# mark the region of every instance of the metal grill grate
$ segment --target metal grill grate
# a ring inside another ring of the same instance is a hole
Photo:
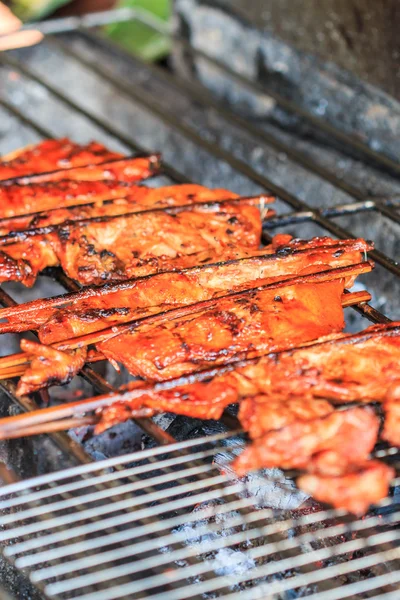
[[[27,573],[32,581],[47,597],[101,599],[126,597],[175,599],[198,598],[283,598],[312,597],[330,600],[345,598],[397,598],[400,580],[396,498],[385,501],[373,514],[360,521],[338,511],[292,512],[258,508],[258,498],[242,483],[231,480],[210,463],[215,455],[226,456],[239,440],[228,433],[178,444],[151,420],[140,420],[137,424],[161,445],[169,445],[95,464],[67,434],[52,434],[54,441],[77,462],[88,463],[74,469],[13,484],[0,490],[0,510],[7,512],[0,520],[5,558]],[[351,231],[338,225],[336,218],[372,214],[397,226],[400,222],[399,212],[400,185],[392,178],[400,172],[399,165],[362,144],[358,139],[337,131],[274,94],[275,101],[340,140],[372,164],[367,169],[368,177],[375,177],[383,192],[372,197],[366,184],[354,185],[274,136],[232,112],[201,86],[126,56],[92,30],[48,39],[38,48],[1,55],[4,83],[0,98],[3,114],[16,119],[20,145],[42,138],[68,134],[79,141],[92,137],[125,151],[161,150],[166,158],[164,173],[168,181],[185,182],[195,179],[207,185],[224,185],[245,194],[267,190],[278,195],[278,216],[264,225],[267,240],[269,228],[311,226],[319,232],[342,238],[354,237]],[[249,147],[262,148],[268,158],[284,152],[287,159],[284,181],[292,168],[309,183],[310,204],[294,193],[295,179],[283,185],[271,176],[271,169],[260,167],[247,157]],[[382,268],[378,275],[396,286],[400,268],[394,258],[378,249],[370,255]],[[174,32],[174,39],[189,52],[227,73],[227,67],[190,46]],[[389,317],[364,303],[355,309],[371,322],[389,322]],[[10,400],[26,411],[36,407],[33,398],[16,399],[12,382],[2,386]],[[113,390],[109,383],[87,366],[84,375],[99,392]],[[230,71],[239,85],[267,96],[272,93]],[[333,199],[322,207],[318,203],[318,185]],[[376,453],[397,465],[396,448]],[[68,290],[76,289],[76,284],[59,273],[56,279]],[[15,302],[4,290],[0,290],[0,303],[10,305]],[[391,175],[381,176],[376,167]]]
[[[361,520],[352,519],[342,511],[293,512],[289,515],[258,507],[258,500],[242,482],[231,480],[209,463],[216,454],[228,457],[233,438],[227,433],[128,455],[13,484],[0,491],[0,507],[2,511],[0,541],[5,544],[4,555],[20,569],[27,570],[31,579],[48,597],[93,600],[123,598],[179,599],[212,597],[237,598],[296,597],[283,595],[288,592],[300,592],[299,596],[333,600],[381,589],[384,598],[395,598],[400,571],[393,570],[400,556],[400,531],[392,526],[399,518],[398,505],[389,500],[382,503],[380,510]],[[371,575],[360,583],[356,573],[368,569]]]

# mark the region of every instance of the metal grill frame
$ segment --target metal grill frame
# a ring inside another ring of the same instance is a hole
[[[313,222],[329,233],[341,239],[354,237],[351,232],[337,225],[331,218],[368,211],[374,211],[400,225],[400,215],[396,211],[398,197],[373,198],[365,196],[359,189],[340,179],[334,174],[245,120],[213,97],[204,87],[171,74],[156,66],[145,65],[147,69],[176,89],[177,93],[184,93],[207,107],[211,107],[227,121],[247,132],[262,143],[284,152],[296,163],[352,197],[355,202],[322,209],[316,209],[259,173],[246,163],[202,137],[188,125],[164,110],[156,99],[139,86],[132,87],[107,68],[85,58],[56,36],[47,41],[61,49],[64,54],[81,63],[135,102],[144,107],[195,144],[273,194],[291,208],[291,212],[277,217],[265,224],[264,235],[267,242],[269,229],[289,224]],[[168,30],[175,41],[195,56],[199,56],[235,78],[239,84],[247,86],[251,90],[272,96],[279,105],[335,137],[375,166],[392,174],[400,175],[400,166],[390,159],[377,153],[354,137],[334,129],[322,120],[307,113],[270,90],[251,81],[199,50],[195,49],[174,30]],[[11,54],[3,54],[0,58],[0,63],[9,66],[29,79],[36,82],[73,111],[81,115],[135,152],[141,153],[145,150],[128,136],[124,135],[101,117],[92,114],[35,73]],[[185,453],[194,443],[178,443],[149,419],[140,419],[137,424],[160,445],[170,447],[171,456],[186,461],[189,468],[198,469],[203,466],[202,457],[193,458],[190,453],[186,458]],[[78,444],[72,441],[67,433],[50,434],[55,443],[78,463],[86,463],[86,467],[77,467],[77,473],[106,468],[91,464],[91,459]],[[14,105],[0,99],[0,105],[34,130],[43,138],[52,138],[51,133],[18,110]],[[38,407],[31,397],[16,398],[13,382],[6,382],[0,385],[10,400],[26,412]],[[396,277],[400,277],[400,266],[391,258],[377,249],[370,253],[371,258]],[[87,365],[82,375],[101,393],[114,391],[108,382]],[[373,323],[388,323],[390,319],[370,305],[364,303],[353,308]],[[91,43],[110,48],[114,53],[123,55],[126,61],[126,54],[104,39],[96,32],[82,29],[79,34]],[[173,182],[188,183],[187,177],[168,164],[163,164],[163,171]],[[75,283],[59,271],[56,278],[67,290],[74,291],[78,288]],[[9,493],[27,491],[30,485],[28,481],[7,488]],[[0,303],[4,306],[11,306],[16,302],[0,288]],[[331,585],[320,585],[327,591],[326,600],[333,600],[340,597]],[[339,516],[341,511],[326,511],[319,514],[321,518],[331,518]],[[140,521],[144,526],[158,522],[150,513]],[[397,449],[378,451],[378,456],[395,457]],[[254,513],[254,506],[251,501],[249,506],[243,507],[242,517]],[[211,472],[206,471],[198,476],[205,486]],[[391,591],[374,597],[383,599],[396,598]],[[115,468],[120,469],[127,459],[123,457],[115,461]],[[345,515],[346,527],[360,522]],[[166,33],[165,26],[152,22],[153,27]],[[139,11],[135,17],[149,23],[146,16]],[[195,568],[199,564],[194,555],[188,559]],[[101,485],[101,491],[110,489],[106,479]],[[395,559],[399,558],[396,545],[387,550],[395,552]],[[238,490],[234,490],[233,495],[235,501],[239,502]],[[160,447],[149,460],[155,460]],[[71,498],[68,492],[62,492],[64,498]],[[236,598],[236,592],[223,597]],[[144,486],[147,492],[151,492],[151,486]],[[396,574],[392,577],[393,583],[397,583]],[[307,562],[302,567],[307,574]],[[202,440],[203,445],[213,440]],[[208,573],[208,582],[214,577]],[[117,533],[119,529],[111,528],[112,532]],[[269,511],[268,518],[275,518]],[[129,59],[141,63],[138,58]],[[397,541],[395,536],[390,543]],[[45,592],[45,587],[38,585]],[[246,592],[248,598],[253,597]]]

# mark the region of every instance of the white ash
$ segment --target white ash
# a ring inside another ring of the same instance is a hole
[[[260,508],[268,507],[276,509],[291,510],[298,509],[310,496],[297,489],[293,480],[287,478],[281,470],[277,468],[272,468],[250,473],[246,476],[240,479],[244,485],[248,494],[252,496],[255,500],[256,505]],[[233,479],[238,479],[230,466],[233,457],[241,453],[244,447],[245,443],[241,438],[232,438],[227,441],[229,445],[226,452],[220,452],[214,458],[214,464],[222,471]]]
[[[224,513],[217,512],[212,518],[208,517],[211,509],[221,504],[216,500],[200,505],[194,509],[194,521],[183,525],[172,531],[173,534],[177,534],[177,540],[181,542],[183,533],[185,545],[190,548],[195,548],[197,555],[202,557],[202,562],[206,563],[210,570],[221,576],[234,575],[243,575],[257,566],[255,561],[245,553],[245,549],[252,545],[250,540],[243,542],[240,548],[234,548],[226,547],[215,550],[216,542],[222,538],[233,535],[239,529],[245,532],[245,526],[229,527],[229,522],[233,519],[237,519],[241,515],[236,511],[231,511]],[[204,533],[211,520],[215,524],[220,526],[217,531],[211,529]],[[174,563],[180,567],[188,567],[188,561],[180,560]],[[171,551],[171,547],[163,547],[160,552],[167,553]],[[198,578],[194,580],[190,579],[191,584],[202,580]],[[211,598],[215,595],[205,594],[203,598]],[[240,589],[235,585],[230,588],[234,590]],[[202,519],[202,512],[206,515]]]

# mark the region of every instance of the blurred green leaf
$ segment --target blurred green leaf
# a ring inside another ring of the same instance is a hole
[[[60,7],[71,1],[69,0],[12,0],[11,5],[12,10],[21,20],[25,21],[36,20],[44,17],[53,12]]]
[[[150,62],[158,60],[166,56],[170,50],[171,41],[169,37],[161,34],[144,24],[137,21],[114,24],[107,27],[106,31],[110,38],[130,52],[139,56],[145,60]],[[171,13],[171,0],[121,0],[118,4],[119,7],[139,8],[144,9],[160,19],[167,22]]]

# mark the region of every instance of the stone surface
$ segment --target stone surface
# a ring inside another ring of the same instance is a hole
[[[199,0],[175,0],[175,9],[182,33],[194,47],[206,53],[235,71],[261,84],[317,117],[324,119],[342,131],[355,135],[373,148],[397,160],[399,155],[400,113],[400,104],[392,97],[332,63],[311,54],[300,51],[268,30],[261,31],[253,22],[242,20],[232,9],[233,3],[227,9],[228,3],[212,3]],[[268,94],[255,94],[236,84],[231,76],[206,60],[183,53],[178,60],[183,71],[195,73],[198,78],[221,97],[255,117],[274,120],[289,127],[301,125],[301,121],[283,113]]]
[[[400,25],[400,5],[398,0],[386,0],[382,2],[370,0],[220,0],[216,2],[208,2],[208,5],[218,5],[230,12],[236,13],[241,19],[247,20],[259,28],[294,46],[299,50],[315,55],[325,61],[330,61],[351,72],[365,81],[380,87],[391,95],[400,99],[400,38],[398,34]]]

